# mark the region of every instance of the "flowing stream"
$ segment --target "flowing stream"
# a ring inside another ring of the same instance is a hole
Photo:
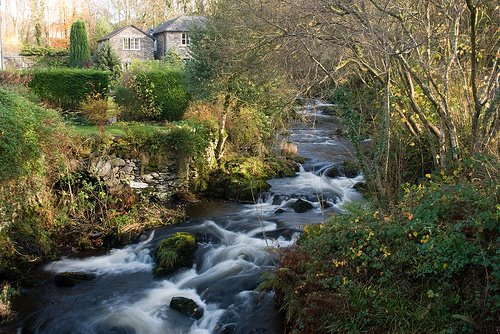
[[[337,120],[325,111],[326,105],[317,104],[304,106],[303,111],[307,122],[296,123],[290,130],[289,140],[298,146],[299,154],[307,159],[295,177],[270,180],[271,190],[255,206],[226,202],[203,202],[192,205],[187,209],[191,219],[183,224],[155,229],[140,242],[102,255],[79,258],[64,258],[49,264],[43,269],[46,280],[41,286],[25,290],[16,301],[16,308],[21,311],[16,321],[1,329],[1,333],[69,333],[172,334],[233,333],[272,334],[283,333],[282,322],[275,309],[273,292],[255,292],[262,279],[262,273],[273,270],[277,261],[275,249],[292,245],[300,234],[301,225],[321,222],[342,209],[343,203],[359,200],[361,196],[353,188],[355,184],[362,181],[362,177],[328,177],[324,172],[351,156],[348,142],[334,136],[334,129],[339,127]],[[194,233],[200,236],[193,268],[162,278],[154,278],[152,274],[154,259],[152,255],[159,240],[178,231]],[[53,283],[53,274],[66,271],[81,271],[96,274],[96,279],[81,283],[71,288],[57,288]],[[203,307],[204,315],[198,320],[193,320],[168,307],[172,297],[188,297]],[[312,202],[314,208],[304,213],[296,213],[290,206],[299,198]]]

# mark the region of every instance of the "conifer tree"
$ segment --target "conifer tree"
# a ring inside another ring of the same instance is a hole
[[[70,38],[70,48],[69,63],[70,67],[82,67],[89,63],[91,58],[90,54],[90,50],[88,40],[85,23],[80,20],[78,20],[73,23],[71,27]]]
[[[120,65],[120,61],[119,57],[116,52],[111,46],[109,42],[105,42],[101,45],[100,45],[94,56],[93,62],[93,66],[97,69],[104,70],[109,70],[115,72]]]

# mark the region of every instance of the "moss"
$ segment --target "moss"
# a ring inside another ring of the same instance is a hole
[[[196,250],[196,240],[194,236],[185,232],[178,232],[160,242],[156,251],[156,265],[154,269],[154,275],[164,275],[169,274],[183,267],[191,267],[194,259],[194,253]]]
[[[262,158],[252,157],[245,158],[237,158],[227,161],[223,168],[211,174],[208,190],[213,196],[243,202],[253,202],[258,199],[261,193],[269,190],[270,186],[266,181],[272,178],[278,177],[295,176],[295,163],[290,160],[273,157]]]

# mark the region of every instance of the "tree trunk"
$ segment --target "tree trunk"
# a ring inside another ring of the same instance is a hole
[[[219,122],[219,126],[217,140],[217,144],[215,150],[215,156],[218,167],[221,167],[221,161],[225,150],[225,146],[228,135],[227,136],[226,127],[227,117],[229,112],[230,106],[230,94],[226,94],[224,98],[223,108],[221,116]]]

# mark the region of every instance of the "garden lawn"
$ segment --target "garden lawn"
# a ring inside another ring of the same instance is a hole
[[[137,127],[136,123],[133,125],[126,123],[119,123],[117,124],[109,125],[105,126],[105,133],[114,136],[123,136],[126,134],[126,130],[132,126]],[[67,126],[78,134],[85,136],[91,136],[99,134],[99,130],[98,126],[92,125],[69,125]],[[154,130],[161,129],[166,129],[166,127],[162,125],[142,124],[141,125],[145,130],[149,129],[153,132]]]

